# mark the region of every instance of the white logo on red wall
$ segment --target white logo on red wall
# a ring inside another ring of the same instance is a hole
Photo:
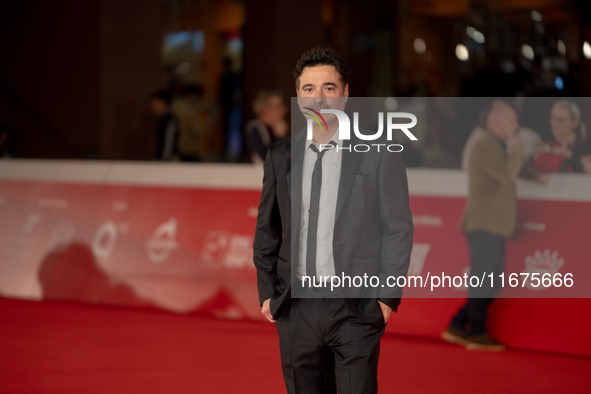
[[[48,246],[50,250],[56,250],[65,247],[71,243],[74,237],[75,233],[75,227],[70,221],[64,221],[52,226],[50,232],[50,236],[48,240]]]
[[[30,213],[25,219],[21,225],[19,233],[14,237],[12,241],[15,246],[20,249],[19,253],[23,253],[26,255],[30,255],[32,252],[31,246],[35,244],[35,239],[32,233],[36,229],[38,224],[41,220],[41,216],[37,213]]]
[[[433,227],[441,227],[442,225],[442,218],[437,216],[422,215],[420,216],[417,215],[412,217],[413,224],[416,226]]]
[[[57,198],[42,198],[38,200],[38,203],[39,207],[45,208],[49,208],[64,209],[68,208],[69,204],[68,200],[61,199]]]
[[[256,218],[258,214],[258,207],[256,206],[252,206],[247,209],[247,216],[254,218]]]
[[[542,290],[552,286],[545,286],[541,283],[536,287],[532,285],[531,274],[540,273],[537,276],[540,280],[545,273],[549,274],[552,276],[557,273],[564,263],[564,258],[559,256],[557,251],[550,253],[550,249],[546,249],[543,253],[539,250],[536,250],[533,256],[526,256],[525,261],[525,269],[521,272],[530,274],[530,276],[524,285],[531,290]],[[535,284],[538,284],[537,280]]]
[[[32,213],[27,216],[27,217],[21,226],[20,231],[21,234],[31,234],[34,229],[40,221],[41,219],[40,215],[36,213]]]
[[[123,201],[113,201],[112,204],[112,210],[114,211],[123,212],[127,211],[129,207],[127,202]]]
[[[534,231],[545,231],[546,227],[546,224],[544,223],[526,222],[523,226],[524,229]]]
[[[157,264],[165,261],[178,246],[176,239],[177,225],[177,220],[173,217],[166,222],[160,225],[154,232],[151,238],[148,239],[145,246],[149,257],[152,262]]]
[[[116,223],[112,221],[107,221],[100,226],[93,239],[92,246],[92,250],[95,257],[100,258],[108,258],[112,253],[116,244],[119,234],[124,234],[128,231],[129,225],[127,222],[122,222]]]
[[[212,231],[207,233],[202,250],[202,258],[204,262],[214,264],[220,264],[226,268],[243,268],[245,267],[254,269],[252,244],[253,240],[252,236],[232,233],[223,231]]]
[[[228,242],[231,235],[229,232],[217,231],[211,231],[206,234],[202,250],[202,260],[207,263],[213,263],[221,262],[227,248]]]
[[[118,233],[116,225],[112,221],[108,221],[101,225],[97,231],[93,239],[92,246],[92,250],[95,257],[100,258],[108,258],[111,254],[115,246],[117,239]]]
[[[427,255],[431,249],[431,245],[424,243],[414,243],[410,258],[410,264],[408,272],[408,275],[420,275],[422,271]]]

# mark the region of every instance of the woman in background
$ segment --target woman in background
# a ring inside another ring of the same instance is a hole
[[[591,142],[585,128],[585,126],[581,121],[581,112],[579,106],[572,101],[566,100],[559,100],[553,106],[551,110],[550,121],[554,141],[543,141],[534,154],[532,163],[535,170],[546,172],[564,172],[591,173]]]
[[[245,127],[245,133],[248,145],[249,157],[253,163],[263,163],[265,159],[269,145],[288,136],[288,125],[284,118],[287,110],[283,102],[282,94],[278,91],[261,91],[255,97],[253,101],[253,108],[256,118],[248,122]]]

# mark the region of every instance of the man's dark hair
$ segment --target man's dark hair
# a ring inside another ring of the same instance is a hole
[[[488,101],[481,111],[478,120],[477,125],[483,128],[487,128],[488,118],[489,114],[495,109],[496,109],[498,104],[503,104],[515,111],[518,114],[517,108],[511,102],[506,99],[502,98],[493,98]]]
[[[325,65],[331,65],[335,67],[340,76],[344,88],[348,83],[348,68],[345,62],[337,52],[330,48],[324,48],[318,47],[306,51],[299,59],[293,72],[296,84],[296,89],[299,89],[300,77],[306,67],[311,67]]]

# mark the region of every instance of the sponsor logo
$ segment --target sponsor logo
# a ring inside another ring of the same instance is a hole
[[[253,239],[251,235],[235,234],[223,231],[211,231],[206,236],[202,250],[202,259],[204,263],[208,263],[214,268],[221,266],[225,268],[245,268],[254,269],[253,258],[253,251],[252,247]]]
[[[35,237],[32,235],[41,220],[41,216],[37,213],[29,213],[21,225],[19,231],[12,240],[12,243],[16,249],[8,252],[7,254],[19,255],[22,257],[29,257],[34,254],[32,248],[36,243]]]
[[[413,216],[412,218],[414,226],[435,227],[441,227],[442,223],[442,219],[441,217],[422,215],[420,216]]]
[[[129,225],[125,222],[116,223],[112,221],[107,221],[101,225],[95,234],[92,243],[92,250],[95,257],[100,258],[109,258],[111,255],[116,245],[119,234],[124,234],[127,232]]]
[[[408,275],[421,275],[422,270],[426,259],[427,255],[431,249],[431,245],[424,243],[414,243],[410,258],[410,263],[408,273]]]
[[[247,211],[247,216],[254,218],[256,218],[258,214],[258,207],[252,206],[253,207],[249,207]]]
[[[69,204],[67,200],[61,199],[53,199],[43,198],[38,200],[39,207],[44,208],[50,208],[63,209],[67,208]]]
[[[546,228],[546,224],[544,223],[538,223],[530,222],[526,222],[523,226],[523,228],[527,230],[538,231],[544,231]]]
[[[525,261],[525,268],[521,273],[530,273],[529,278],[531,278],[531,274],[538,273],[540,278],[545,274],[549,274],[552,276],[559,271],[564,264],[564,258],[559,256],[556,250],[552,254],[548,248],[542,252],[540,250],[536,250],[532,256],[526,256]],[[525,286],[531,290],[535,290],[539,291],[552,286],[544,286],[542,281],[537,287],[532,285],[533,281],[529,279],[525,282]]]
[[[75,227],[71,222],[65,221],[57,224],[51,227],[50,234],[48,241],[48,246],[50,250],[57,250],[65,247],[71,243],[74,237],[75,233]]]
[[[40,215],[36,213],[32,213],[27,216],[27,217],[21,226],[20,231],[21,234],[26,235],[31,234],[41,219]]]
[[[151,238],[146,243],[146,250],[151,261],[156,264],[161,263],[168,259],[172,252],[178,248],[178,242],[175,240],[177,231],[177,219],[173,217],[166,222],[160,225],[154,232]]]
[[[113,211],[124,212],[128,210],[128,203],[124,201],[113,201],[112,204],[112,209]]]
[[[115,246],[117,240],[118,234],[117,227],[114,222],[108,221],[101,225],[95,234],[92,244],[92,250],[95,257],[100,258],[109,258]]]

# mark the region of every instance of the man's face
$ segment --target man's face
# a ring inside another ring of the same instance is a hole
[[[308,112],[302,107],[309,107],[315,109],[333,109],[344,110],[348,95],[348,85],[343,86],[340,75],[334,66],[330,65],[319,65],[321,66],[306,67],[303,71],[299,79],[299,86],[297,90],[298,102],[302,112]],[[327,122],[336,120],[336,116],[332,114],[322,114]]]
[[[512,108],[505,104],[498,104],[499,106],[491,115],[489,118],[489,130],[503,140],[507,140],[517,132],[519,128],[517,113]]]

